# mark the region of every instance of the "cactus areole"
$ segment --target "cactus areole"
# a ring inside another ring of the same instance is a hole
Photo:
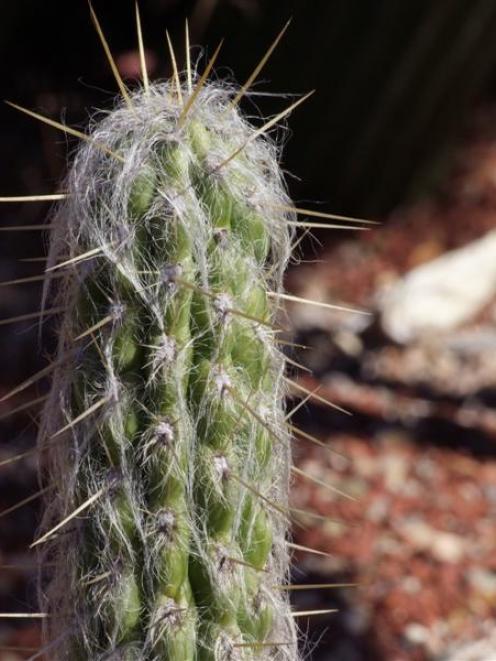
[[[296,631],[284,586],[288,577],[288,487],[291,462],[290,441],[284,420],[284,364],[275,321],[282,276],[290,253],[292,212],[286,211],[289,202],[278,164],[278,147],[261,131],[246,121],[232,102],[236,88],[205,82],[185,113],[192,88],[171,82],[146,87],[94,122],[74,157],[66,183],[67,197],[55,210],[48,268],[59,275],[45,295],[65,310],[59,322],[56,369],[41,428],[40,445],[44,450],[44,474],[51,486],[38,547],[48,567],[40,583],[48,640],[55,642],[50,658],[69,660],[229,661],[251,659],[297,660]]]

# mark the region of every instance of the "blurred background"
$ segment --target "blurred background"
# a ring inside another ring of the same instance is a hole
[[[276,134],[287,143],[282,160],[291,194],[297,206],[381,221],[369,231],[314,230],[300,242],[300,262],[288,270],[287,290],[300,296],[368,309],[371,315],[339,313],[301,303],[288,307],[293,342],[306,346],[291,357],[313,371],[294,370],[295,381],[352,412],[349,417],[313,400],[297,411],[294,424],[323,443],[320,447],[303,437],[294,443],[298,466],[338,491],[301,479],[294,480],[293,505],[323,515],[294,523],[294,542],[320,550],[322,555],[297,552],[293,583],[358,583],[358,587],[294,592],[294,604],[298,610],[336,608],[339,612],[300,621],[307,638],[306,658],[318,661],[490,661],[496,658],[496,410],[496,68],[496,4],[489,0],[312,0],[140,0],[150,75],[162,79],[171,73],[164,32],[169,29],[182,67],[184,18],[189,17],[195,59],[201,68],[222,37],[226,37],[215,75],[244,81],[290,15],[293,23],[243,105],[254,118],[280,112],[294,95],[318,89]],[[70,2],[18,0],[3,7],[0,33],[2,97],[83,129],[93,108],[109,108],[116,89],[84,0]],[[37,491],[36,457],[7,464],[9,458],[35,445],[37,408],[11,412],[47,390],[43,382],[0,406],[0,613],[32,611],[35,607],[33,562],[26,550],[35,533],[39,505],[36,499],[8,514],[3,512]],[[54,193],[76,142],[2,104],[0,108],[0,196]],[[47,238],[41,231],[1,231],[1,227],[41,223],[49,210],[44,204],[1,204],[0,281],[40,274]],[[0,324],[0,396],[44,366],[54,343],[48,324],[40,347],[34,323]],[[132,0],[93,0],[122,74],[132,83],[139,71]],[[41,641],[37,621],[0,619],[0,660],[15,661],[33,656]],[[35,283],[0,288],[0,320],[34,311],[39,307],[40,287]]]

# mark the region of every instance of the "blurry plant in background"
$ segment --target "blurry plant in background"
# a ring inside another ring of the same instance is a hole
[[[304,240],[305,258],[324,260],[290,272],[287,287],[302,296],[369,306],[374,312],[371,323],[358,323],[342,316],[300,306],[289,309],[298,342],[311,347],[294,357],[315,370],[312,378],[301,372],[300,382],[352,410],[354,417],[342,416],[309,404],[298,413],[297,424],[324,442],[328,449],[301,446],[299,464],[356,497],[356,502],[301,483],[295,489],[297,506],[311,505],[346,524],[298,531],[296,541],[328,552],[332,557],[302,558],[294,579],[303,583],[337,580],[365,582],[359,589],[296,593],[296,603],[302,607],[339,607],[339,615],[309,624],[317,645],[311,658],[338,661],[458,659],[487,661],[496,648],[496,641],[487,642],[496,612],[495,535],[496,434],[495,293],[491,286],[477,307],[443,332],[435,327],[402,341],[385,322],[393,301],[410,296],[401,279],[409,271],[479,239],[494,228],[496,215],[495,4],[492,0],[407,0],[293,0],[285,3],[266,0],[143,0],[142,9],[149,59],[155,78],[170,74],[163,26],[176,36],[188,14],[196,43],[212,49],[221,36],[226,38],[219,62],[219,77],[231,72],[241,81],[291,14],[294,22],[246,104],[273,115],[280,107],[269,92],[297,93],[316,86],[318,93],[305,112],[293,118],[284,166],[299,179],[290,179],[292,198],[307,207],[347,214],[380,217],[384,225],[360,236],[314,231],[321,245]],[[3,96],[73,124],[85,124],[88,108],[104,107],[114,88],[90,23],[85,2],[73,2],[68,8],[53,0],[41,3],[19,0],[3,7],[0,34]],[[65,167],[67,145],[53,130],[33,124],[4,107],[0,108],[0,142],[3,162],[0,195],[51,192]],[[52,347],[37,350],[36,330],[28,323],[19,328],[0,327],[3,351],[1,389],[5,392],[44,365],[44,354]],[[36,233],[0,233],[0,280],[39,274],[40,262],[18,262],[44,256],[43,240]],[[138,73],[130,3],[94,1],[122,66],[132,78]],[[1,519],[2,564],[25,562],[37,515],[35,503]],[[26,412],[8,418],[9,408],[0,408],[0,455],[6,458],[33,445],[35,428]],[[36,490],[34,461],[0,467],[0,500],[3,510]],[[0,611],[27,609],[32,602],[32,572],[0,570]],[[40,288],[35,284],[23,288],[3,287],[0,306],[1,319],[37,309]],[[0,645],[37,646],[37,626],[0,624]],[[45,217],[46,207],[2,206],[2,225],[33,224]],[[444,271],[439,263],[421,275],[434,289],[436,272],[455,300],[460,292],[453,263]],[[478,252],[467,252],[467,283],[488,279]],[[29,658],[29,654],[4,653],[3,659]],[[462,647],[478,640],[479,651]]]

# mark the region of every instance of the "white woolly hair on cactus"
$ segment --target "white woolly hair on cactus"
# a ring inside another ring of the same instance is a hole
[[[39,594],[49,658],[69,660],[229,661],[255,659],[294,661],[299,658],[296,619],[289,602],[289,522],[292,512],[288,496],[292,467],[290,434],[283,407],[289,380],[284,375],[286,360],[279,337],[278,310],[284,297],[282,279],[293,245],[295,228],[313,225],[297,221],[298,210],[290,203],[279,164],[279,146],[269,137],[269,131],[310,95],[303,97],[257,129],[238,111],[238,104],[284,33],[286,24],[244,87],[208,79],[219,48],[201,75],[188,68],[165,83],[149,84],[138,10],[136,14],[144,85],[135,92],[128,91],[120,77],[93,9],[92,15],[122,94],[111,111],[94,115],[85,134],[16,106],[22,111],[81,138],[61,194],[45,197],[58,202],[50,224],[51,236],[41,315],[57,314],[58,349],[52,365],[28,381],[52,374],[52,385],[44,407],[38,442],[45,507],[40,532],[33,545],[41,554]],[[28,387],[26,381],[6,397]]]

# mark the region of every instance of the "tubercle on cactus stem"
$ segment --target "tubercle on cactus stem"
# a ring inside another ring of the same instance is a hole
[[[16,109],[83,140],[67,182],[67,193],[19,198],[0,198],[0,202],[61,200],[54,222],[45,285],[51,287],[57,269],[57,307],[42,310],[41,315],[62,311],[57,361],[3,397],[7,399],[53,371],[54,375],[41,429],[39,450],[48,453],[47,471],[57,495],[48,504],[40,536],[31,546],[43,546],[46,565],[55,566],[55,577],[46,589],[47,603],[49,637],[59,645],[56,659],[132,659],[221,661],[257,658],[297,660],[296,633],[292,619],[312,612],[290,612],[287,597],[288,548],[320,553],[286,541],[288,515],[310,513],[287,506],[287,490],[291,468],[289,435],[282,408],[285,357],[273,332],[284,267],[289,256],[296,211],[289,205],[277,163],[277,151],[266,133],[312,94],[307,94],[257,129],[246,123],[235,108],[286,31],[287,23],[241,89],[206,82],[221,46],[195,82],[189,64],[184,87],[174,61],[174,82],[151,86],[147,77],[139,9],[135,7],[144,91],[131,94],[123,83],[93,8],[91,14],[124,101],[88,135],[13,104]],[[91,336],[76,352],[74,343]],[[58,534],[70,524],[62,543]]]

